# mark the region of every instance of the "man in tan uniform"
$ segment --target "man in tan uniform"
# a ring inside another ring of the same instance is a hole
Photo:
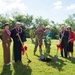
[[[41,25],[40,24],[35,32],[35,43],[34,52],[34,56],[36,51],[37,51],[37,47],[39,46],[39,51],[41,56],[42,54],[42,41],[44,33]]]

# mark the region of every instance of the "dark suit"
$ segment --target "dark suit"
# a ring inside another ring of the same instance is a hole
[[[15,35],[18,33],[15,28],[11,30],[11,36],[13,40],[13,51],[15,62],[19,61],[17,60],[21,61],[22,56],[21,55],[21,48],[22,46],[20,42],[18,37]],[[23,42],[27,41],[26,40],[26,39],[23,29],[21,33],[19,33],[19,34],[22,41]],[[19,30],[18,29],[18,31],[19,31]]]
[[[62,48],[61,55],[63,58],[63,48],[64,50],[64,54],[66,58],[67,56],[67,52],[68,44],[69,32],[67,31],[64,32],[64,38],[63,36],[61,44]],[[61,39],[63,33],[61,32],[60,31],[59,38]]]

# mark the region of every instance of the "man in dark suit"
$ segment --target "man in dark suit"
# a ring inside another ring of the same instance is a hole
[[[11,36],[13,40],[13,50],[14,58],[15,62],[20,61],[22,61],[22,57],[21,50],[23,44],[24,46],[24,43],[26,40],[25,34],[22,28],[21,27],[21,23],[19,22],[17,22],[15,26],[11,31]],[[22,46],[20,40],[18,37],[18,33],[22,41]]]

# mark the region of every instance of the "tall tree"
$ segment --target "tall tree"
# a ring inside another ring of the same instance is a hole
[[[74,15],[70,15],[65,21],[65,23],[67,26],[71,26],[74,31],[75,31],[75,14],[72,14]]]
[[[43,28],[46,28],[44,27],[50,24],[49,19],[44,19],[40,16],[41,17],[37,17],[35,20],[35,24],[36,28],[38,25],[42,25]]]

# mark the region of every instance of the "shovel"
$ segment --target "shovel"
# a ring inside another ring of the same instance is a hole
[[[17,35],[19,39],[22,46],[22,49],[21,47],[23,54],[25,54],[23,53],[27,50],[26,46],[23,46],[22,41],[18,32]],[[31,61],[28,57],[28,54],[26,52],[26,56],[27,58],[29,64]],[[25,48],[26,48],[26,49],[25,50]]]
[[[54,55],[54,59],[58,59],[58,49],[57,47],[57,51],[55,57]]]

